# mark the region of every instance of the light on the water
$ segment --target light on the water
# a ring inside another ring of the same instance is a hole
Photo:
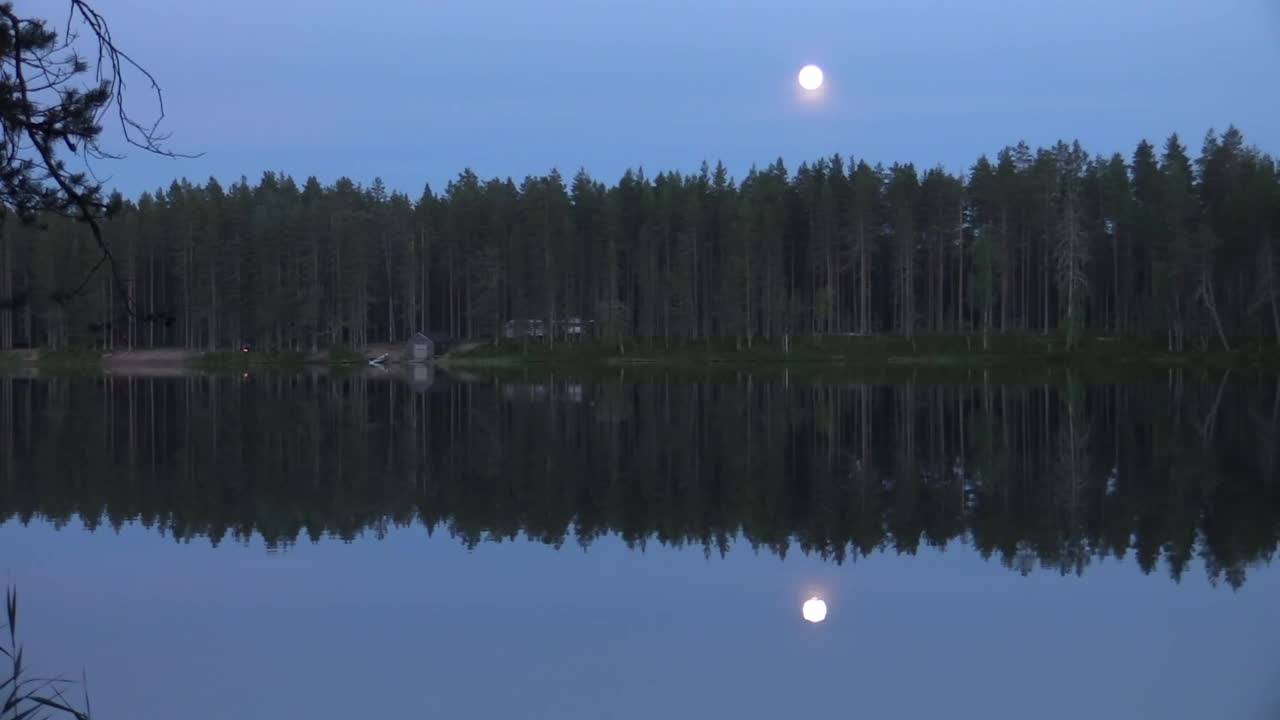
[[[824,621],[827,615],[827,607],[824,601],[815,596],[807,600],[802,607],[802,612],[804,619],[811,623],[818,623]]]

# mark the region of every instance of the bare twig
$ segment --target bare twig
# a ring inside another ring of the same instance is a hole
[[[103,16],[91,7],[86,0],[71,0],[71,15],[78,15],[91,30],[98,42],[98,61],[96,73],[98,81],[104,81],[104,67],[110,69],[105,75],[105,81],[111,85],[116,109],[127,143],[151,153],[171,157],[193,158],[200,156],[176,153],[163,147],[162,143],[170,138],[168,134],[160,134],[158,129],[165,117],[163,92],[157,80],[151,73],[115,44],[109,27]],[[134,119],[128,112],[125,100],[126,85],[125,72],[128,68],[141,73],[149,84],[158,104],[158,112],[154,121],[148,126]],[[108,106],[103,106],[104,113]]]

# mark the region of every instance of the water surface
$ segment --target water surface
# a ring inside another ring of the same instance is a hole
[[[95,714],[102,718],[455,717],[591,718],[845,716],[1266,718],[1280,706],[1280,634],[1274,622],[1280,575],[1269,563],[1280,535],[1280,491],[1276,479],[1280,384],[1268,377],[1157,372],[1139,382],[1105,383],[1061,373],[1003,382],[988,374],[875,383],[803,382],[775,375],[698,377],[626,376],[463,382],[440,375],[426,382],[310,376],[0,379],[0,569],[20,587],[28,652],[40,669],[87,673]],[[827,600],[831,614],[817,626],[802,620],[799,606],[812,594]]]

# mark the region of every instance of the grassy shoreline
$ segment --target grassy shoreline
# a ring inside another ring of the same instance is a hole
[[[1033,335],[992,335],[985,349],[981,336],[925,335],[911,339],[895,336],[799,336],[784,343],[755,342],[750,346],[730,340],[669,342],[593,341],[545,343],[509,341],[465,344],[436,359],[440,368],[464,370],[581,369],[644,367],[667,369],[788,369],[831,372],[873,369],[978,369],[1029,370],[1065,367],[1112,369],[1171,368],[1280,369],[1280,346],[1273,343],[1245,343],[1228,352],[1216,348],[1170,353],[1161,342],[1099,337],[1084,337],[1068,350],[1064,337]],[[362,350],[340,347],[313,352],[250,352],[165,349],[106,352],[98,350],[63,351],[19,350],[0,351],[0,370],[106,371],[189,370],[232,372],[255,368],[358,367],[388,346],[375,346]]]
[[[259,352],[244,353],[230,350],[199,353],[188,361],[188,367],[210,371],[225,371],[242,370],[257,367],[268,367],[286,369],[298,369],[315,366],[330,367],[347,367],[363,365],[367,362],[365,354],[347,347],[335,347],[315,352],[285,351],[263,353]]]
[[[123,370],[196,370],[216,372],[240,371],[255,368],[298,369],[317,366],[338,368],[365,365],[365,355],[352,349],[339,347],[313,353],[295,352],[245,353],[229,350],[213,352],[164,348],[151,350],[105,351],[96,349],[78,350],[14,350],[0,351],[0,370],[102,371]]]
[[[885,336],[798,337],[787,343],[756,343],[750,348],[730,342],[652,344],[587,342],[550,344],[505,342],[475,346],[465,353],[445,355],[438,364],[463,369],[491,369],[531,367],[646,366],[669,368],[880,368],[1019,368],[1095,366],[1100,367],[1143,367],[1280,368],[1280,345],[1249,344],[1228,352],[1217,349],[1173,353],[1155,343],[1105,338],[1085,338],[1068,349],[1064,339],[1052,336],[1005,336],[992,336],[985,350],[980,336],[923,336],[913,339]]]

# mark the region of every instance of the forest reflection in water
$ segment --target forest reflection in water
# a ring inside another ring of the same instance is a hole
[[[1133,558],[1144,572],[1162,571],[1179,580],[1198,557],[1212,581],[1239,587],[1250,568],[1270,560],[1280,539],[1280,488],[1275,481],[1280,425],[1280,381],[1270,376],[1160,370],[1140,382],[1097,383],[1060,370],[1011,384],[981,372],[941,383],[924,376],[886,384],[803,382],[775,375],[719,374],[695,380],[658,373],[459,382],[439,373],[430,386],[362,376],[298,375],[0,379],[0,517],[118,527],[132,520],[179,539],[246,540],[259,533],[271,549],[283,549],[303,538],[379,536],[389,527],[423,523],[432,532],[442,529],[468,545],[523,536],[558,546],[615,534],[635,548],[650,543],[702,546],[709,555],[728,552],[736,539],[781,555],[800,550],[840,564],[874,552],[906,553],[957,540],[1023,574],[1039,568],[1078,574],[1103,557]]]

